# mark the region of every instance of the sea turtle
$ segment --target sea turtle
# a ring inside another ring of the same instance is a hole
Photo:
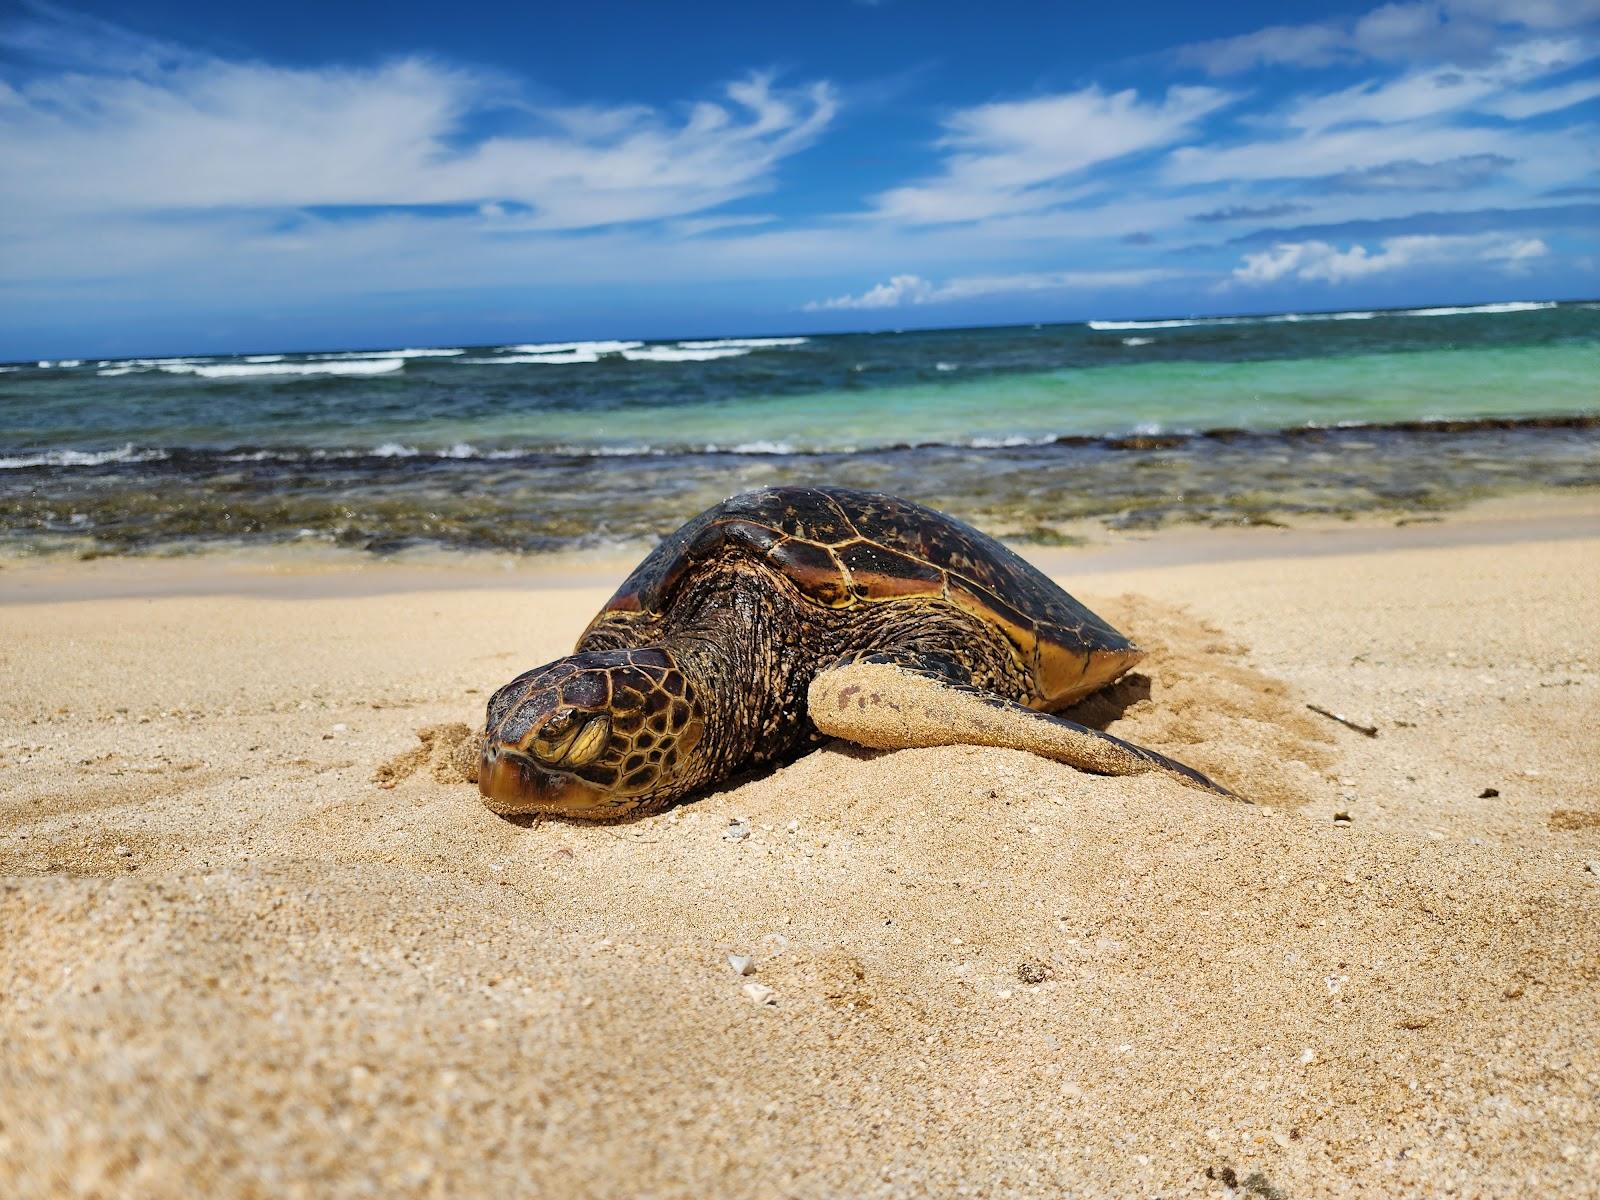
[[[489,705],[477,781],[489,807],[502,814],[540,812],[599,819],[653,811],[755,764],[786,762],[828,735],[876,749],[973,743],[1027,750],[1093,773],[1118,775],[1155,770],[1224,795],[1231,794],[1188,766],[1051,714],[1119,678],[1143,656],[1135,645],[998,541],[942,513],[889,495],[840,488],[780,487],[740,494],[694,517],[644,559],[584,631],[573,655],[522,674],[493,695]]]

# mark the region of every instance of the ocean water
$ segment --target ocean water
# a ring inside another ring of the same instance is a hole
[[[1511,488],[1600,485],[1600,304],[1531,304],[794,337],[578,342],[43,362],[0,366],[0,540],[14,551],[131,551],[277,542],[326,542],[386,551],[418,546],[543,551],[649,541],[723,495],[765,483],[830,481],[911,495],[1020,540],[1054,540],[1083,517],[1123,526],[1178,520],[1255,523],[1303,514],[1430,510]]]

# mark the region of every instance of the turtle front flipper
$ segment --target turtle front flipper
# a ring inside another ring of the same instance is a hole
[[[877,651],[847,655],[815,675],[808,689],[808,712],[819,731],[877,750],[948,745],[981,745],[1028,751],[1094,774],[1120,776],[1158,770],[1189,784],[1232,799],[1234,794],[1195,770],[1158,753],[1064,719],[1037,711],[971,685],[959,664],[943,657],[917,652]]]

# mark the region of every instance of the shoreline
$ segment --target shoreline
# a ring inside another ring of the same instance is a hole
[[[282,598],[351,597],[448,590],[613,588],[652,547],[642,540],[637,547],[529,554],[433,549],[379,557],[364,551],[323,546],[239,548],[78,558],[65,554],[0,556],[0,606],[109,599],[226,595]],[[1496,496],[1441,513],[1407,516],[1362,514],[1343,519],[1319,517],[1279,525],[1221,526],[1181,523],[1150,530],[1115,530],[1096,521],[1075,521],[1065,528],[1083,544],[1069,547],[1010,542],[1012,548],[1053,576],[1072,577],[1170,566],[1548,541],[1555,542],[1592,537],[1600,524],[1600,489],[1561,489]]]

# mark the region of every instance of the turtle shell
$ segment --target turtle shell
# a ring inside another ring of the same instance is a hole
[[[810,602],[835,610],[889,602],[945,599],[996,628],[1016,647],[1020,661],[1032,672],[1040,704],[1060,704],[1094,690],[1130,667],[1143,655],[1128,639],[996,539],[935,510],[885,494],[839,488],[786,487],[745,492],[707,510],[665,539],[624,582],[602,611],[665,613],[687,574],[728,554],[750,556],[769,565]]]

